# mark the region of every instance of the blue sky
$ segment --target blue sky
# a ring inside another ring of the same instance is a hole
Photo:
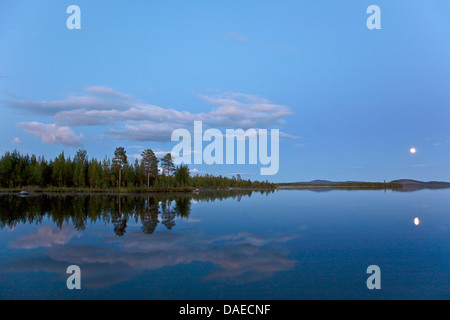
[[[191,165],[193,171],[227,175],[241,173],[244,179],[267,179],[271,181],[306,181],[315,179],[380,181],[407,178],[423,180],[450,180],[450,31],[450,3],[446,1],[208,1],[204,0],[166,1],[43,1],[3,0],[0,5],[0,152],[15,150],[54,158],[63,150],[72,157],[80,147],[96,158],[112,157],[115,147],[124,146],[131,159],[146,147],[162,154],[171,150],[170,133],[175,128],[192,128],[194,120],[202,119],[206,126],[218,128],[275,128],[280,130],[280,168],[277,175],[260,177],[258,165]],[[81,30],[68,30],[66,8],[74,3],[81,8]],[[368,30],[366,8],[374,3],[381,8],[381,30]],[[418,150],[414,155],[409,152],[412,146]]]

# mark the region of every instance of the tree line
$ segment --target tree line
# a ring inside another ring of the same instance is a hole
[[[62,151],[56,158],[48,160],[41,156],[22,154],[16,150],[12,152],[7,151],[0,159],[0,188],[9,188],[35,187],[44,188],[93,188],[97,189],[126,188],[156,189],[180,187],[207,188],[275,188],[274,184],[267,182],[244,180],[238,175],[232,177],[214,176],[209,174],[192,176],[189,168],[185,163],[175,167],[171,153],[167,154],[159,160],[151,149],[147,149],[142,152],[140,162],[137,158],[130,164],[124,147],[117,147],[111,160],[106,154],[104,159],[89,158],[86,150],[79,149],[73,159]]]

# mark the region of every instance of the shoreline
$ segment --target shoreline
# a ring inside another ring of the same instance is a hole
[[[23,196],[32,195],[71,194],[121,194],[125,195],[152,194],[197,194],[202,192],[229,191],[265,191],[288,190],[315,190],[319,191],[334,190],[381,190],[404,191],[413,191],[425,189],[443,189],[450,188],[450,183],[444,182],[424,182],[414,181],[415,183],[411,184],[410,180],[384,183],[380,182],[360,182],[338,183],[323,184],[309,183],[274,183],[272,187],[224,187],[220,188],[206,187],[199,188],[191,187],[148,188],[125,187],[121,188],[86,188],[64,187],[51,187],[45,188],[33,186],[10,188],[0,188],[0,195],[21,195]]]
[[[112,194],[135,195],[168,194],[197,194],[202,192],[225,191],[268,191],[277,190],[277,188],[257,188],[249,187],[251,188],[240,187],[218,188],[205,188],[183,187],[140,189],[142,188],[123,188],[119,189],[115,188],[106,189],[96,188],[41,188],[26,187],[22,188],[0,188],[0,195],[20,195],[24,196],[39,195],[64,194],[78,194],[82,195],[87,194]]]

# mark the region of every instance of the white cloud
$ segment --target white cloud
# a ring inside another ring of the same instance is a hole
[[[293,135],[283,132],[280,131],[279,136],[280,138],[285,139],[299,139],[302,137]]]
[[[133,121],[127,122],[121,130],[111,129],[108,133],[116,139],[128,139],[134,141],[170,141],[171,135],[173,131],[179,126],[166,122],[161,123],[148,121],[143,121]]]
[[[86,95],[84,96],[70,96],[63,100],[47,101],[18,100],[8,101],[8,105],[16,109],[22,109],[30,113],[37,114],[49,115],[51,116],[58,112],[84,109],[87,110],[121,110],[130,108],[131,104],[126,101],[115,99],[109,99],[103,96],[98,97],[90,95]]]
[[[40,137],[43,142],[49,144],[54,144],[57,142],[70,146],[80,146],[84,136],[82,135],[76,135],[71,128],[67,127],[61,127],[54,124],[46,124],[39,122],[22,122],[17,124],[23,131],[37,137]]]
[[[125,147],[128,149],[133,149],[144,150],[145,148],[144,146],[140,145],[133,145]]]
[[[51,144],[58,142],[69,145],[80,144],[83,136],[78,136],[73,132],[72,128],[80,126],[93,126],[102,127],[104,136],[114,139],[137,141],[169,141],[173,130],[180,128],[191,129],[195,120],[203,121],[204,127],[233,128],[241,128],[245,130],[251,128],[270,128],[282,126],[285,117],[291,115],[291,110],[287,106],[273,103],[262,97],[237,92],[220,94],[215,96],[200,95],[199,97],[213,108],[208,112],[194,113],[187,111],[170,109],[142,102],[132,96],[119,92],[107,87],[97,86],[92,86],[84,89],[85,95],[77,96],[70,96],[63,100],[49,101],[35,101],[23,100],[9,101],[10,106],[29,112],[50,116],[55,124],[45,124],[37,122],[23,122],[18,125],[26,132],[39,137],[45,142]],[[299,138],[288,134],[280,132],[280,138]]]
[[[228,126],[231,128],[242,128],[242,129],[266,127],[273,124],[280,124],[283,117],[293,114],[287,106],[270,103],[267,99],[253,95],[238,93],[233,93],[214,97],[202,95],[199,97],[210,104],[218,107],[208,113],[201,114],[199,120],[203,120],[206,123],[215,126]]]
[[[112,88],[101,86],[92,86],[85,89],[85,92],[89,93],[102,95],[106,96],[110,96],[121,99],[126,99],[131,98],[131,96],[114,90]]]
[[[71,126],[94,126],[111,124],[111,125],[117,122],[132,121],[144,121],[167,122],[175,123],[179,122],[194,121],[193,115],[188,112],[182,112],[170,109],[165,109],[157,106],[146,104],[139,104],[141,105],[131,107],[125,110],[118,110],[114,109],[104,110],[99,110],[77,109],[66,111],[57,112],[54,116],[55,120],[59,123]]]
[[[20,138],[16,137],[10,142],[13,144],[17,144],[15,145],[19,144],[22,144],[22,140],[21,142]]]
[[[137,159],[139,161],[141,161],[142,157],[141,154],[133,153],[135,154],[129,154],[128,157],[129,160],[127,160],[131,163],[135,163],[133,162]]]

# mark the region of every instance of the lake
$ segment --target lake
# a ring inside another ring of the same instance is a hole
[[[0,299],[288,299],[450,299],[450,189],[437,190],[423,190],[412,192],[347,190],[283,190],[272,192],[207,192],[194,195],[121,196],[107,195],[69,196],[32,196],[23,198],[13,195],[0,195]],[[75,264],[81,269],[81,290],[68,290],[66,268]],[[369,290],[366,284],[368,277],[367,268],[373,264],[380,268],[381,289]]]

